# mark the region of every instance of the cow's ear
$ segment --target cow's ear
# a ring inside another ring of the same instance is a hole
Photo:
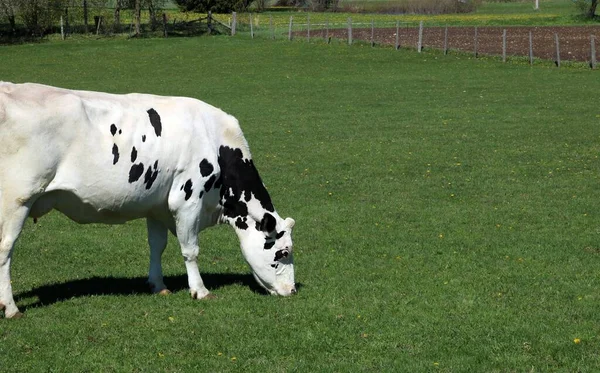
[[[260,223],[260,230],[268,233],[274,231],[276,227],[276,220],[274,216],[268,213],[265,213]]]
[[[289,217],[287,218],[286,218],[284,222],[285,222],[285,226],[290,229],[292,229],[293,228],[295,224],[295,220]]]

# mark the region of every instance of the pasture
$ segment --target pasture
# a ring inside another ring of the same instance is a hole
[[[384,48],[259,40],[242,36],[143,40],[102,40],[5,47],[0,49],[1,80],[18,82],[31,81],[76,89],[192,96],[226,110],[240,120],[258,168],[279,213],[297,220],[294,232],[297,296],[286,298],[267,296],[257,291],[232,229],[224,225],[201,233],[199,268],[215,299],[194,302],[187,293],[184,263],[175,240],[171,237],[163,261],[167,284],[175,293],[166,297],[149,294],[145,285],[149,257],[143,220],[120,226],[78,225],[55,213],[27,223],[13,257],[13,291],[25,318],[0,321],[0,365],[3,371],[241,371],[245,372],[526,371],[595,371],[599,370],[600,238],[599,140],[600,112],[591,92],[599,92],[597,71],[528,66]]]

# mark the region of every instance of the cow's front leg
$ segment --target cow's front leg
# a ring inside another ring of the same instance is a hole
[[[5,198],[0,211],[0,311],[3,310],[6,318],[17,318],[22,316],[17,307],[13,298],[10,274],[10,268],[12,253],[15,243],[19,236],[29,212],[29,208],[25,206],[18,206],[8,205]]]
[[[151,288],[152,292],[165,295],[170,293],[163,281],[163,276],[161,260],[164,250],[167,244],[168,230],[164,224],[152,218],[147,218],[148,241],[150,249],[150,263],[148,281]]]
[[[198,236],[199,231],[195,214],[191,214],[191,216],[178,217],[176,230],[178,239],[181,247],[181,251],[185,262],[188,278],[189,290],[193,299],[201,299],[207,297],[209,293],[204,284],[200,275],[197,263],[198,253],[199,255]]]

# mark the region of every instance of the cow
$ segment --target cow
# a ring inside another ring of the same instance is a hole
[[[28,217],[36,219],[53,210],[59,211],[77,223],[121,224],[139,218],[146,218],[150,256],[148,282],[153,293],[167,294],[168,290],[163,281],[161,257],[166,245],[169,231],[177,237],[185,263],[191,298],[201,299],[211,295],[202,280],[197,265],[199,231],[219,223],[226,223],[233,227],[239,239],[242,253],[259,285],[272,294],[286,296],[296,293],[292,244],[293,219],[279,216],[253,162],[247,142],[236,119],[217,108],[193,98],[161,96],[135,93],[122,95],[88,91],[70,90],[32,83],[18,84],[0,81],[0,307],[6,318],[22,317],[13,299],[10,275],[11,258],[14,246]]]

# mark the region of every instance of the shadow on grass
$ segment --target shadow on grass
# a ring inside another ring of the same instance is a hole
[[[38,298],[33,302],[19,308],[23,311],[32,308],[51,305],[63,301],[78,297],[108,295],[126,295],[145,294],[150,295],[150,289],[146,277],[125,278],[105,277],[92,277],[85,279],[74,280],[62,283],[39,286],[27,292],[16,294],[15,298],[16,302],[30,298]],[[250,288],[253,292],[266,295],[268,293],[258,285],[251,274],[215,273],[204,273],[202,278],[206,287],[211,291],[230,285],[239,284]],[[172,276],[165,276],[164,281],[170,291],[176,292],[188,289],[187,274]]]

